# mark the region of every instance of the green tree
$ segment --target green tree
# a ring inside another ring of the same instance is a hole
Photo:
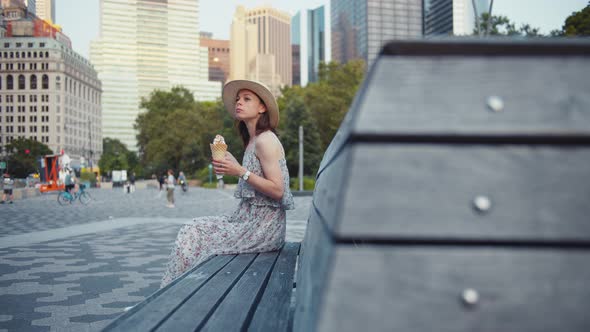
[[[318,82],[311,83],[304,87],[295,86],[284,88],[278,102],[281,115],[279,130],[280,137],[285,149],[290,174],[293,178],[298,175],[298,129],[301,124],[304,128],[304,175],[314,175],[317,171],[324,152],[332,140],[350,106],[363,79],[365,71],[365,63],[360,59],[343,64],[333,62],[320,64]]]
[[[203,129],[203,140],[204,144],[203,149],[208,155],[210,152],[209,142],[210,144],[217,133],[223,136],[228,146],[228,150],[232,153],[237,160],[241,161],[243,157],[244,147],[241,137],[239,135],[237,127],[238,123],[235,119],[225,108],[221,100],[210,104],[203,103],[208,109],[204,112],[205,116],[204,121],[206,124]],[[207,157],[207,165],[210,161],[210,154]]]
[[[285,151],[288,168],[290,173],[294,177],[299,175],[299,139],[298,134],[300,125],[304,128],[304,174],[309,175],[315,175],[319,167],[323,153],[318,129],[311,112],[304,102],[303,88],[296,86],[283,90],[283,96],[279,99],[279,103],[281,111],[281,121],[279,130],[279,134]]]
[[[138,132],[137,137],[141,160],[147,171],[159,174],[169,168],[189,174],[193,174],[197,169],[205,167],[209,164],[211,155],[209,145],[217,133],[225,137],[231,151],[236,151],[241,145],[234,141],[235,137],[231,128],[234,121],[228,113],[224,110],[221,102],[196,102],[189,90],[182,87],[175,87],[168,91],[155,90],[148,98],[141,99],[140,107],[147,110],[136,118],[135,128]]]
[[[155,90],[151,93],[149,98],[142,98],[140,107],[147,110],[136,118],[135,128],[138,132],[137,136],[140,155],[143,163],[150,171],[160,173],[169,168],[178,169],[182,156],[191,151],[194,146],[190,141],[185,144],[181,140],[186,140],[188,135],[195,133],[194,123],[190,113],[195,113],[195,101],[193,96],[187,89],[180,87],[175,87],[170,91]]]
[[[573,12],[570,16],[566,18],[565,22],[561,30],[552,31],[552,35],[557,36],[565,36],[569,37],[580,36],[590,36],[590,1],[587,6],[583,9],[577,12]]]
[[[119,140],[110,138],[103,138],[103,152],[100,160],[99,161],[99,167],[103,175],[107,175],[114,170],[129,170],[138,173],[138,169],[139,164],[137,156],[134,152],[128,150],[125,144]]]
[[[480,31],[486,31],[486,27],[488,26],[488,21],[490,21],[490,27],[487,35],[496,36],[514,36],[537,37],[543,37],[540,33],[540,29],[532,27],[528,24],[523,24],[517,29],[515,23],[511,21],[508,17],[500,15],[493,15],[490,17],[489,13],[485,12],[481,14],[479,21],[479,26],[476,25],[473,34],[475,35],[479,35]]]
[[[21,138],[14,140],[6,145],[5,148],[8,154],[7,163],[8,170],[14,176],[20,178],[24,178],[29,174],[35,172],[39,172],[40,168],[39,159],[44,156],[53,154],[52,150],[46,145],[30,138]]]
[[[317,125],[321,143],[321,150],[325,151],[327,147],[333,138],[349,108],[363,79],[365,71],[365,63],[361,60],[356,60],[343,64],[333,62],[326,64],[320,64],[319,73],[319,82],[310,84],[305,87],[305,104],[311,112],[314,119]]]

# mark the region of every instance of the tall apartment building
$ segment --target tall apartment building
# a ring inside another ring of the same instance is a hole
[[[292,63],[290,27],[291,17],[288,13],[266,6],[259,7],[247,10],[242,6],[238,6],[234,15],[231,28],[230,46],[231,50],[230,73],[230,79],[250,79],[260,81],[266,84],[277,97],[280,93],[280,87],[285,86],[290,86],[292,81]]]
[[[167,90],[180,85],[191,91],[197,100],[214,100],[222,95],[220,82],[208,82],[208,73],[207,48],[199,45],[199,5],[197,0],[169,0],[165,1],[143,0],[130,1],[108,0],[100,0],[100,38],[91,44],[91,60],[97,71],[103,87],[102,103],[103,115],[103,136],[120,140],[131,150],[136,151],[136,132],[133,127],[137,116],[141,112],[139,105],[141,97],[148,97],[154,89]]]
[[[41,37],[33,35],[35,21],[28,21],[31,29],[13,30],[11,36],[0,39],[0,142],[2,146],[20,137],[34,139],[47,145],[55,154],[63,150],[72,158],[74,167],[83,158],[88,160],[89,165],[97,165],[102,153],[101,112],[100,102],[101,94],[101,85],[96,72],[87,60],[71,49],[68,44],[51,37]]]
[[[393,40],[419,38],[423,36],[423,0],[331,0],[332,59],[341,63],[345,63],[353,59],[364,59],[370,66],[386,42]]]
[[[225,40],[213,39],[211,34],[201,33],[201,46],[208,48],[208,77],[209,81],[217,81],[223,84],[229,79],[230,71],[230,44],[229,40]]]
[[[489,12],[489,0],[476,0],[474,9],[472,0],[425,0],[424,6],[424,27],[425,35],[454,35],[456,36],[473,34],[475,27],[475,12],[479,16],[484,12]]]
[[[291,32],[293,52],[293,84],[304,86],[309,82],[315,82],[318,80],[319,66],[320,62],[329,62],[331,59],[331,42],[330,15],[329,6],[321,6],[315,9],[301,10],[292,18],[291,28]]]

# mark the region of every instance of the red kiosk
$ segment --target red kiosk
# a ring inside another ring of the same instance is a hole
[[[41,184],[39,189],[41,193],[52,191],[57,191],[66,189],[64,183],[60,183],[58,174],[59,170],[59,159],[62,155],[47,155],[43,157],[44,171],[44,175],[45,183]]]

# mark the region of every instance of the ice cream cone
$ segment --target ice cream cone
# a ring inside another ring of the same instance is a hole
[[[222,160],[225,158],[225,154],[227,150],[227,145],[224,143],[213,143],[215,144],[210,144],[210,146],[212,154],[212,158],[215,160]],[[219,179],[223,178],[223,175],[216,175],[217,179]]]
[[[212,156],[214,160],[223,160],[225,157],[225,153],[227,150],[227,145],[223,143],[218,143],[214,144],[210,144],[211,152],[212,152]]]

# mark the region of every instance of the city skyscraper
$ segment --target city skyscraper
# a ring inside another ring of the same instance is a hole
[[[330,19],[329,6],[322,6],[315,9],[303,10],[299,11],[292,19],[291,30],[293,53],[293,84],[304,86],[309,82],[317,82],[320,62],[329,62],[331,59],[331,40]]]
[[[51,21],[53,23],[55,23],[55,0],[34,0],[32,4],[35,8],[36,15],[40,18]]]
[[[384,44],[393,39],[403,39],[420,38],[423,34],[423,0],[331,0],[331,21],[332,59],[344,64],[353,59],[364,59],[370,66]]]
[[[464,35],[472,35],[475,28],[475,13],[472,0],[425,0],[424,7],[424,27],[425,35],[453,35],[457,36]],[[489,0],[476,0],[475,3],[478,16],[485,12],[489,12]]]
[[[267,85],[277,97],[282,86],[290,86],[292,81],[291,29],[290,31],[291,15],[268,6],[259,7],[247,10],[242,6],[238,6],[234,15],[231,28],[230,47],[231,51],[230,62],[230,79],[250,79],[260,81]]]
[[[100,0],[100,38],[91,44],[91,60],[97,71],[103,87],[102,107],[103,111],[103,136],[120,140],[131,150],[136,151],[136,132],[133,127],[137,116],[140,112],[139,104],[142,97],[148,97],[154,89],[168,90],[175,86],[182,86],[191,91],[197,100],[213,100],[221,96],[221,86],[219,82],[208,82],[208,70],[207,47],[200,47],[199,24],[199,5],[197,0],[138,0],[134,1]]]

